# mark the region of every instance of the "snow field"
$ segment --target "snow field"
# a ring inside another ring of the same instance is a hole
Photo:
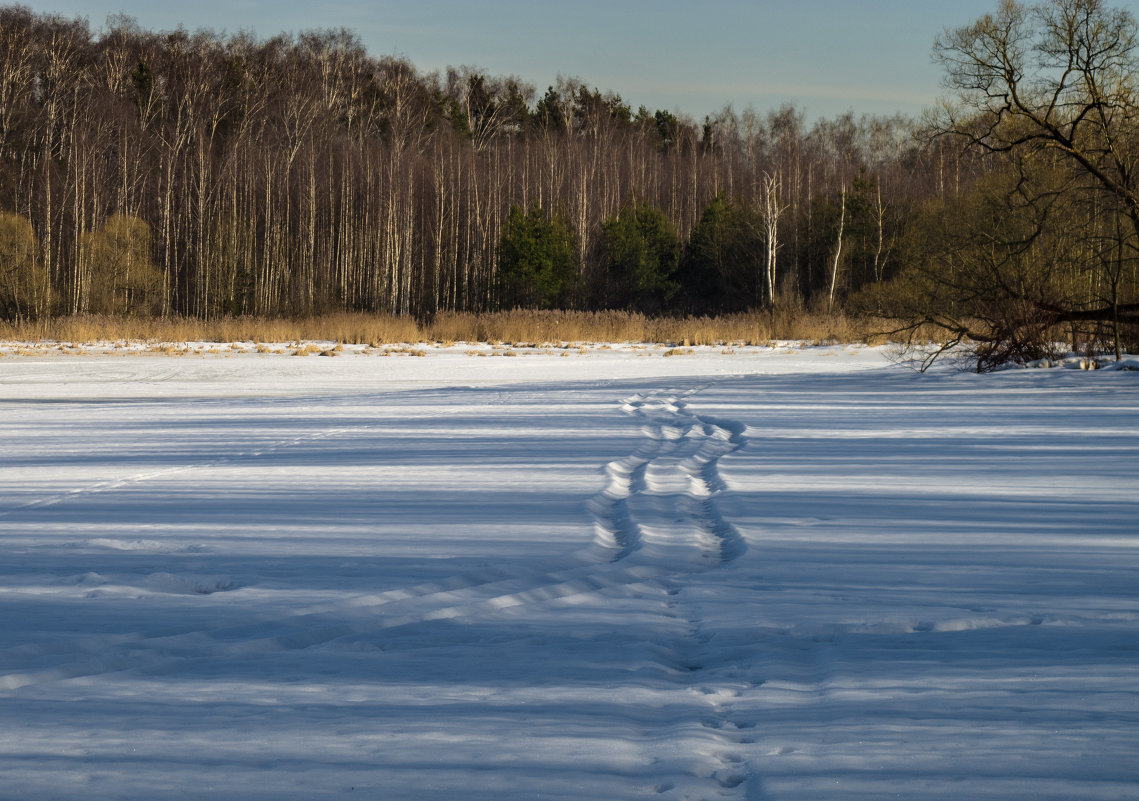
[[[264,355],[0,360],[0,718],[0,799],[378,798],[425,799],[1128,799],[1139,786],[1139,538],[1135,471],[1139,449],[1139,387],[1133,373],[1032,370],[989,375],[915,374],[890,365],[876,349],[747,349],[651,359],[626,349],[474,360],[456,347],[409,359],[283,359]]]

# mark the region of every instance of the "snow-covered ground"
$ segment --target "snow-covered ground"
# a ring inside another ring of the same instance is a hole
[[[988,375],[910,372],[868,348],[698,348],[664,357],[665,349],[455,347],[412,351],[345,349],[339,358],[295,358],[238,348],[207,356],[34,354],[0,359],[0,799],[120,801],[375,799],[742,799],[752,801],[886,799],[1136,799],[1139,787],[1139,372],[1024,370]]]

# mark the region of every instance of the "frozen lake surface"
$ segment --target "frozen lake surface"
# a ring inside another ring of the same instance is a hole
[[[665,359],[662,349],[521,349],[513,359],[459,346],[382,358],[350,349],[339,358],[272,356],[49,356],[0,358],[0,799],[114,801],[377,799],[564,799],[921,800],[1061,801],[1136,798],[1139,776],[1139,372],[1023,370],[987,375],[909,372],[868,348],[697,348]]]

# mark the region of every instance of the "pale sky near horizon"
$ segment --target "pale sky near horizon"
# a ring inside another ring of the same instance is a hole
[[[330,0],[197,0],[191,4],[149,0],[23,0],[34,12],[86,17],[97,32],[112,13],[126,13],[147,30],[208,28],[233,33],[247,29],[262,38],[316,28],[348,28],[358,35],[372,56],[405,56],[423,73],[469,64],[493,75],[514,75],[542,91],[560,75],[576,77],[601,90],[615,92],[634,108],[667,109],[700,120],[729,104],[739,112],[750,106],[761,112],[792,102],[811,119],[854,113],[917,115],[941,96],[941,71],[930,56],[934,37],[945,29],[964,25],[997,8],[998,0],[686,0],[583,0],[551,2],[540,0]],[[1109,3],[1138,13],[1139,0]]]

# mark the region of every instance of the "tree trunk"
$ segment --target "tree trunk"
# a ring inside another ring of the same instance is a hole
[[[845,185],[841,187],[840,200],[840,217],[836,245],[834,253],[828,301],[828,312],[833,309],[833,305],[842,248],[845,218]]]

